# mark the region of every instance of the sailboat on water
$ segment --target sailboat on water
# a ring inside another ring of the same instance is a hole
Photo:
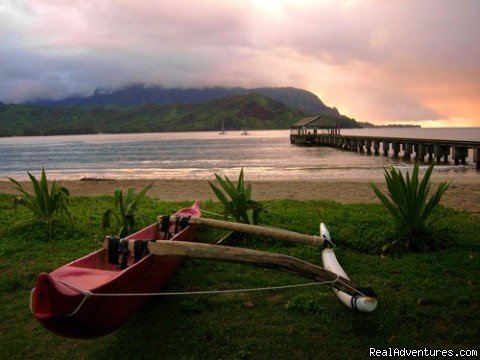
[[[226,133],[224,127],[224,121],[222,118],[221,132],[220,130],[219,135],[225,135]]]
[[[247,132],[246,119],[244,122],[244,129],[242,133],[240,134],[243,135],[249,135],[248,130]]]

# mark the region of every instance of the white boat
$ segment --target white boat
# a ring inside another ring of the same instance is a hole
[[[220,130],[219,135],[223,135],[226,134],[224,127],[224,121],[222,118],[222,122],[221,131]]]
[[[243,135],[249,135],[248,130],[247,132],[246,121],[245,119],[244,124],[244,131],[240,134]]]
[[[329,232],[325,225],[321,222],[320,227],[320,234],[323,240],[324,246],[322,253],[322,259],[324,268],[332,272],[349,280],[350,279],[344,270],[340,265],[334,253],[333,246]],[[332,288],[334,292],[342,303],[343,303],[348,307],[363,312],[373,312],[377,306],[377,301],[376,297],[372,297],[367,294],[360,294],[353,296],[341,291]]]

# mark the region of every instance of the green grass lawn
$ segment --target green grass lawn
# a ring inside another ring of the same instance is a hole
[[[379,295],[379,307],[371,314],[357,313],[343,306],[327,286],[310,287],[278,291],[216,295],[167,297],[152,299],[136,317],[114,333],[99,339],[83,341],[60,338],[48,332],[35,320],[28,307],[29,293],[39,272],[48,271],[99,248],[107,232],[100,230],[101,215],[106,208],[111,207],[112,197],[73,197],[70,205],[75,224],[66,223],[56,228],[53,240],[48,241],[43,226],[32,221],[26,210],[18,209],[15,213],[11,208],[12,196],[0,195],[0,358],[71,359],[130,359],[134,358],[191,359],[355,359],[368,357],[370,347],[384,348],[479,349],[480,329],[480,214],[441,208],[434,214],[439,218],[434,230],[446,240],[446,248],[430,253],[411,253],[395,258],[381,258],[378,253],[382,243],[394,233],[393,224],[380,204],[360,204],[344,205],[325,201],[306,202],[282,201],[271,207],[264,218],[264,223],[304,233],[317,234],[320,220],[326,223],[337,245],[337,257],[351,278],[357,283],[371,286]],[[170,283],[166,291],[178,291],[262,287],[307,282],[290,274],[240,265],[190,259]],[[321,250],[267,239],[248,237],[227,244],[289,254],[321,266]],[[140,227],[153,222],[158,214],[170,214],[188,203],[165,203],[147,199],[141,206]],[[207,202],[201,205],[206,210],[219,211],[219,204]],[[200,239],[206,241],[212,237],[212,231],[201,229]]]

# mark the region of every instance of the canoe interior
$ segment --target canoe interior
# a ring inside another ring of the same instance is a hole
[[[160,257],[149,254],[135,264],[133,253],[128,258],[127,267],[123,269],[109,263],[107,249],[102,249],[63,266],[49,273],[41,273],[38,277],[36,286],[32,294],[32,311],[45,328],[59,335],[72,338],[94,338],[110,333],[134,316],[149,296],[127,296],[109,297],[93,296],[88,298],[77,311],[85,296],[82,292],[86,290],[96,294],[152,293],[161,289],[174,275],[183,263],[183,259],[177,256],[171,257]],[[128,237],[128,239],[143,240],[164,240],[165,236],[159,232],[159,225],[155,223]],[[171,224],[170,230],[173,235],[172,241],[196,241],[195,227],[189,226],[175,234],[175,224]],[[185,209],[176,214],[193,214],[200,211],[194,207]]]
[[[50,275],[56,279],[80,289],[92,291],[105,284],[124,273],[133,270],[132,267],[136,266],[132,253],[128,258],[127,263],[127,268],[122,270],[116,265],[108,263],[108,253],[107,249],[102,249],[84,257],[74,261],[53,271]],[[153,224],[148,227],[128,237],[130,239],[150,240],[153,239],[162,240],[166,238],[158,232],[158,224]]]

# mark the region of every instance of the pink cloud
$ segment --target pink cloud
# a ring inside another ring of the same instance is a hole
[[[0,66],[0,101],[19,101],[34,97],[39,93],[59,97],[78,93],[88,94],[98,87],[116,87],[135,82],[168,86],[295,86],[315,91],[329,104],[358,119],[367,121],[424,120],[465,117],[480,119],[478,105],[480,98],[480,12],[476,1],[460,0],[344,1],[219,1],[157,0],[139,1],[61,1],[19,0],[0,6]]]

